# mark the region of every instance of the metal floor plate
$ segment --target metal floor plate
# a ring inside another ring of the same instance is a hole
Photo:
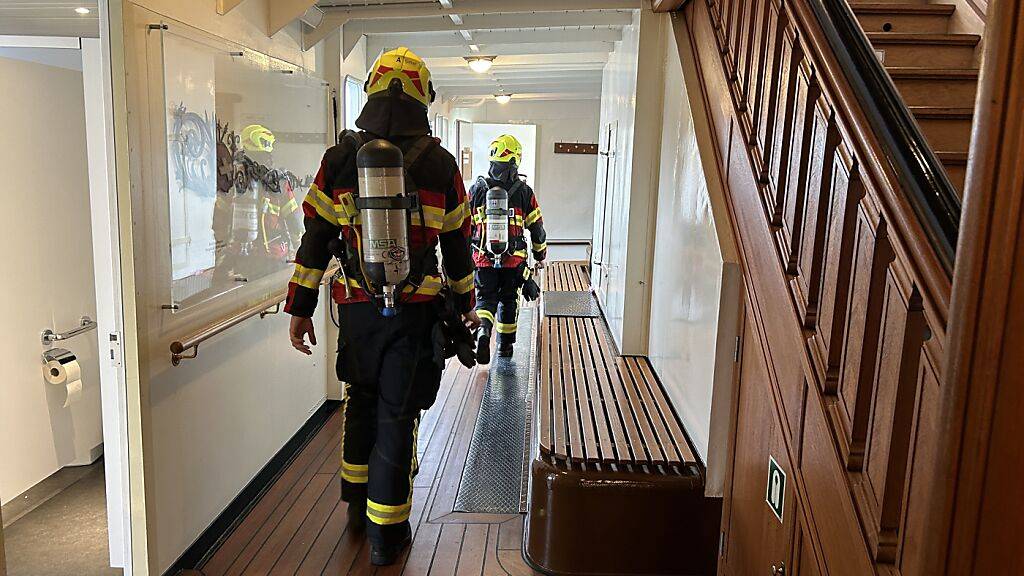
[[[528,432],[528,400],[533,358],[531,347],[535,308],[522,306],[518,321],[519,340],[512,358],[492,358],[487,383],[471,441],[468,457],[462,475],[454,509],[458,512],[485,513],[520,513],[523,496],[524,463],[527,457],[525,436]]]
[[[600,317],[600,310],[598,304],[593,294],[588,291],[548,291],[543,294],[543,314],[547,317]]]

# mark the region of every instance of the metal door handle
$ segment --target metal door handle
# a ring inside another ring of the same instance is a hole
[[[98,323],[87,316],[83,316],[80,320],[80,325],[65,332],[56,332],[51,329],[45,329],[41,334],[41,340],[44,345],[49,345],[54,342],[68,339],[90,331],[96,329]]]
[[[772,576],[785,576],[785,565],[782,561],[777,567],[774,563],[771,567],[771,572],[770,572]]]

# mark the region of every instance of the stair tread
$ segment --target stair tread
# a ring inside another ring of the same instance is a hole
[[[899,13],[909,13],[927,15],[951,15],[956,11],[956,6],[951,4],[907,4],[887,3],[865,2],[856,2],[851,4],[855,13],[872,14]]]
[[[968,152],[936,151],[935,152],[936,155],[941,162],[955,165],[962,164],[966,164],[968,157]]]
[[[908,78],[914,77],[919,78],[937,78],[948,79],[952,78],[963,79],[977,79],[979,75],[979,70],[971,68],[937,68],[917,67],[894,66],[885,68],[891,77]]]
[[[916,117],[923,118],[939,118],[962,119],[972,119],[975,111],[971,108],[963,107],[939,106],[909,106],[909,108]]]
[[[975,46],[980,42],[981,36],[973,34],[924,34],[880,32],[868,32],[867,36],[872,43],[891,44],[922,44]]]

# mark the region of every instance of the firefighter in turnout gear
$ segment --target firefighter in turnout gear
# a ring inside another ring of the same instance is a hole
[[[490,362],[490,340],[493,331],[497,331],[497,354],[502,357],[511,357],[516,336],[520,290],[531,274],[528,264],[527,250],[531,251],[536,261],[541,264],[546,256],[546,238],[541,211],[534,192],[518,173],[522,155],[522,145],[512,135],[503,135],[491,143],[489,173],[487,177],[479,177],[470,190],[471,206],[474,227],[473,238],[473,256],[476,269],[477,312],[482,322],[477,338],[477,361],[482,365]],[[525,229],[530,231],[530,243],[528,246],[524,233]]]
[[[341,475],[342,499],[347,502],[350,529],[364,529],[371,545],[371,562],[375,565],[391,565],[409,544],[413,481],[418,468],[416,441],[420,413],[434,403],[440,383],[444,359],[438,352],[440,310],[455,308],[460,330],[480,325],[474,309],[473,268],[470,245],[471,223],[467,197],[455,159],[431,136],[426,109],[434,96],[429,72],[421,59],[404,47],[380,55],[364,87],[369,98],[356,123],[361,132],[345,131],[339,144],[329,149],[303,203],[305,231],[298,252],[285,310],[292,315],[290,334],[293,347],[307,354],[316,342],[312,322],[321,280],[333,256],[343,263],[331,289],[340,316],[337,373],[345,388]],[[436,257],[439,244],[442,262]]]

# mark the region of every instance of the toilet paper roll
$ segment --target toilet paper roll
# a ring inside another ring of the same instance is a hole
[[[75,381],[70,381],[66,384],[67,396],[63,405],[64,408],[68,408],[72,404],[76,403],[82,395],[83,385],[81,380],[73,380]]]
[[[74,354],[68,353],[46,363],[45,368],[47,381],[51,384],[58,385],[62,385],[67,382],[81,379],[81,368]]]
[[[45,363],[45,379],[51,384],[65,387],[67,394],[63,407],[67,407],[78,401],[82,394],[81,367],[73,353],[67,353]]]

